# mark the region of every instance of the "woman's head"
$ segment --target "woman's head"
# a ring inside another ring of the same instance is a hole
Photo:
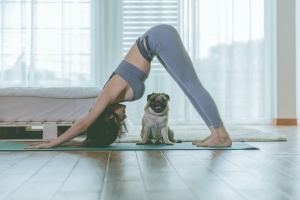
[[[120,132],[122,125],[124,125],[126,130],[126,126],[127,125],[123,124],[124,119],[127,117],[125,113],[126,106],[122,104],[113,104],[106,108],[104,111],[88,129],[87,132],[87,136],[84,142],[84,146],[95,147],[102,147],[107,146],[114,142],[117,138]]]
[[[122,104],[113,104],[109,106],[108,109],[110,109],[116,114],[117,114],[119,122],[122,122],[127,118],[126,113],[126,106]]]

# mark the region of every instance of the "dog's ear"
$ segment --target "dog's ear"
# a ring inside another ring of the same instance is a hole
[[[147,96],[147,102],[149,99],[154,93],[150,94]]]
[[[170,98],[169,95],[165,94],[164,94],[167,98],[170,102]]]

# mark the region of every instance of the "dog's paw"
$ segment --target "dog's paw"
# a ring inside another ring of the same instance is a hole
[[[173,142],[178,143],[182,143],[182,141],[183,140],[177,139]]]
[[[155,143],[155,145],[162,144],[162,142],[158,140],[156,141],[155,141],[154,145]]]

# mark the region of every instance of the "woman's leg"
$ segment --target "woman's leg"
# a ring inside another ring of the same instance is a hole
[[[203,143],[199,144],[199,146],[231,146],[231,140],[224,126],[218,110],[216,105],[213,99],[206,89],[202,85],[197,75],[191,60],[183,45],[180,37],[176,30],[173,27],[164,25],[161,30],[158,29],[155,31],[159,32],[159,37],[155,38],[155,34],[151,36],[149,33],[149,40],[158,39],[157,43],[154,47],[156,52],[164,64],[166,69],[178,84],[191,101],[197,111],[202,117],[204,120],[208,120],[211,123],[207,123],[208,126],[212,125],[214,129],[217,134],[214,137],[213,135],[207,140]]]
[[[176,81],[179,86],[185,94],[189,99],[192,104],[197,111],[198,113],[204,121],[207,126],[210,127],[213,125],[211,123],[205,115],[204,113],[195,100],[185,89],[184,85],[179,81]],[[157,54],[157,58],[161,64],[165,67],[166,70],[175,81],[177,78],[175,74],[169,69],[158,55]]]
[[[216,136],[216,132],[211,123],[205,115],[204,113],[195,100],[185,89],[184,85],[179,81],[175,81],[177,82],[179,86],[185,94],[189,99],[192,104],[197,111],[198,113],[204,121],[205,123],[208,127],[210,131],[210,135],[207,137],[203,139],[195,141],[192,142],[193,145],[199,145]],[[157,57],[160,63],[164,66],[167,71],[171,76],[174,80],[176,80],[176,76],[174,75],[172,71],[168,70],[170,69],[166,67],[165,64],[157,54]]]

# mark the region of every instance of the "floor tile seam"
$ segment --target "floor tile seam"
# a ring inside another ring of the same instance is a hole
[[[237,194],[238,194],[242,199],[247,200],[249,199],[245,197],[242,192],[238,189],[236,189],[227,182],[226,179],[223,178],[217,174],[213,172],[216,176],[222,180],[223,182],[224,183]]]
[[[107,159],[107,163],[105,171],[103,178],[103,180],[100,188],[101,188],[99,193],[98,198],[100,200],[103,198],[104,192],[103,192],[107,184],[106,185],[108,173],[110,160],[111,155],[112,151],[109,151],[108,157]]]
[[[190,189],[189,183],[188,185],[187,182],[180,174],[175,167],[170,161],[166,155],[162,152],[163,157],[165,158],[175,171],[178,176],[181,180],[186,186],[191,193],[194,198],[197,199],[198,197],[198,196],[194,191],[191,187]],[[194,157],[193,158],[198,162]]]
[[[276,189],[274,190],[279,189],[280,191],[280,192],[286,196],[291,197],[291,196],[280,188],[277,187],[273,185],[273,184],[272,180],[265,179],[261,179],[261,177],[256,175],[253,173],[252,173],[246,169],[245,169],[247,172],[256,178],[261,181],[267,182],[271,187],[272,185],[272,189]],[[279,170],[274,169],[277,171]]]
[[[5,198],[5,199],[10,197],[11,196],[16,192],[25,184],[35,175],[41,170],[42,170],[44,166],[45,166],[53,159],[54,159],[55,156],[53,157],[49,160],[44,163],[38,170],[31,174],[31,176],[30,176],[19,185],[18,188],[17,188],[8,194]],[[29,154],[26,158],[29,157],[29,155],[31,155],[35,152],[33,152]],[[23,159],[22,160],[26,159],[25,158]]]
[[[54,200],[56,197],[60,192],[62,188],[70,176],[72,172],[75,168],[79,162],[80,160],[83,156],[84,152],[82,152],[80,156],[72,168],[69,172],[67,176],[66,175],[65,179],[61,184],[61,185],[54,195],[51,197],[51,200]]]
[[[270,167],[278,172],[280,172],[290,177],[291,179],[294,178],[294,177],[287,173],[283,170],[279,169],[275,167],[275,169],[272,165],[271,167],[270,164],[267,164],[262,161],[258,160],[257,160],[259,163],[265,166]],[[280,156],[272,155],[279,158],[277,159],[283,159],[279,157]]]
[[[10,168],[16,165],[20,162],[24,160],[30,156],[31,155],[35,153],[33,152],[29,152],[31,153],[27,155],[27,156],[15,163],[8,168]],[[2,173],[6,171],[4,171],[0,173],[1,174]],[[9,152],[12,153],[16,153],[14,152]]]
[[[226,179],[221,176],[213,170],[210,171],[224,182],[222,183],[224,183],[236,193],[240,196],[244,198],[245,198],[241,192],[230,185],[226,180]],[[244,168],[241,168],[243,167],[237,165],[233,162],[232,162],[228,159],[225,157],[224,158],[225,160],[242,170],[244,170]],[[252,174],[248,171],[246,172],[251,175],[256,178],[258,178]]]
[[[138,163],[140,175],[141,175],[142,180],[144,188],[145,192],[146,190],[146,195],[147,199],[151,200],[150,193],[150,191],[148,191],[145,181],[145,180],[141,167],[139,159],[137,153],[137,151],[135,151],[136,158]]]
[[[197,159],[197,163],[198,162],[203,166],[209,170],[211,172],[212,172],[214,171],[209,168],[204,164],[202,164],[204,163],[200,161],[200,163],[197,158],[193,157],[195,156],[193,155],[188,152],[190,156],[191,155],[196,161]],[[208,151],[212,151],[213,154],[218,155],[213,151],[215,150],[210,150]],[[222,159],[226,159],[229,163],[231,161],[228,160],[224,157],[222,157]],[[212,161],[215,159],[203,159],[206,160]],[[233,164],[232,162],[231,164]]]

